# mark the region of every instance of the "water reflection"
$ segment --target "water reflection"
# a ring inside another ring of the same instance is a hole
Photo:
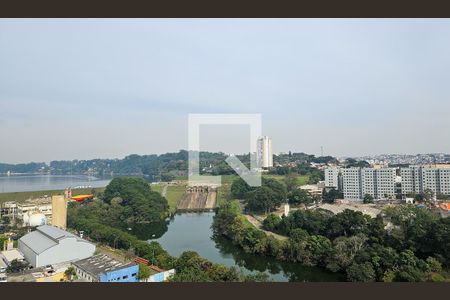
[[[212,262],[219,263],[229,266],[235,266],[242,270],[244,273],[261,272],[268,274],[270,279],[274,281],[291,281],[295,282],[312,281],[340,281],[344,280],[342,275],[329,272],[323,269],[314,267],[306,267],[297,263],[281,262],[271,258],[246,253],[241,249],[233,245],[231,241],[222,236],[214,236],[211,227],[214,213],[185,213],[183,214],[177,214],[170,222],[165,223],[167,232],[153,238],[160,243],[162,247],[174,256],[178,256],[184,251],[195,251]],[[157,232],[160,234],[164,230],[164,226],[159,227],[162,231],[158,231],[158,226],[148,226],[150,229],[142,229],[139,234],[143,236],[148,236]]]

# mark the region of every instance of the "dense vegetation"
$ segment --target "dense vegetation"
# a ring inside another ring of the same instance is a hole
[[[213,227],[216,233],[226,236],[247,253],[270,256],[281,260],[326,268],[332,271],[346,273],[348,281],[444,281],[444,274],[441,267],[449,268],[450,220],[437,217],[432,212],[409,206],[399,206],[387,210],[385,218],[394,224],[394,229],[385,230],[384,220],[381,216],[371,219],[359,212],[348,210],[336,215],[324,210],[298,210],[284,219],[272,214],[268,216],[264,222],[265,229],[288,235],[288,240],[280,240],[257,229],[250,224],[241,213],[238,202],[230,202],[220,208],[214,219]]]
[[[262,177],[262,185],[259,187],[251,187],[240,177],[233,181],[231,188],[231,193],[232,197],[245,200],[247,210],[255,212],[269,212],[279,206],[286,201],[287,193],[286,187],[283,183],[271,178]]]
[[[189,152],[185,150],[181,150],[176,153],[167,153],[159,155],[139,155],[135,154],[127,156],[122,159],[102,159],[51,161],[50,164],[43,163],[11,164],[0,164],[0,175],[10,171],[14,173],[49,173],[57,175],[88,174],[103,177],[107,177],[115,175],[134,175],[143,176],[152,180],[157,180],[168,181],[172,179],[176,176],[185,176],[187,173]],[[228,156],[223,153],[200,152],[200,172],[218,175],[235,174],[225,161]],[[236,155],[248,167],[250,163],[250,154],[245,155]]]
[[[72,217],[81,219],[84,218],[100,223],[122,228],[133,224],[158,222],[164,219],[168,213],[168,207],[167,200],[158,193],[151,190],[150,186],[143,179],[135,177],[119,177],[113,179],[99,198],[84,205],[71,205],[70,210]]]
[[[79,231],[83,231],[86,238],[112,247],[129,251],[136,255],[144,258],[165,269],[175,268],[177,273],[171,281],[190,281],[194,282],[209,281],[267,281],[267,276],[258,273],[254,275],[244,275],[235,268],[229,268],[219,264],[212,263],[193,252],[185,252],[178,258],[170,256],[157,242],[147,242],[124,230],[124,226],[138,222],[158,222],[165,217],[168,209],[167,200],[151,190],[150,186],[141,178],[114,178],[100,198],[82,205],[74,203],[68,209],[68,227]]]

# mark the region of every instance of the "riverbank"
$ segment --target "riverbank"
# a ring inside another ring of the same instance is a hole
[[[60,189],[56,190],[33,191],[21,192],[0,193],[0,204],[10,201],[15,201],[20,203],[25,201],[29,199],[34,199],[49,196],[57,195],[61,195],[65,192]],[[93,193],[95,194],[102,193],[105,189],[105,187],[100,187],[96,188],[73,189],[73,195],[89,194]]]

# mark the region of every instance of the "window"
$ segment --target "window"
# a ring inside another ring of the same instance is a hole
[[[128,275],[126,275],[121,278],[123,279],[127,279],[128,277]]]

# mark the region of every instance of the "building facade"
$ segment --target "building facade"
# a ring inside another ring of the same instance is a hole
[[[339,177],[340,169],[336,167],[331,167],[333,168],[327,168],[324,170],[325,180],[325,187],[329,188],[333,188],[338,189],[339,187]]]
[[[66,262],[83,259],[92,256],[96,249],[95,245],[90,243],[71,233],[55,227],[47,225],[36,227],[36,230],[29,233],[20,238],[18,242],[18,248],[23,254],[27,262],[34,267],[38,267]]]
[[[105,254],[99,254],[88,258],[73,262],[72,264],[79,279],[90,282],[139,282],[138,277],[139,265],[133,262],[121,262]]]
[[[342,176],[344,199],[359,200],[363,199],[366,194],[370,195],[375,199],[379,199],[394,198],[396,194],[396,168],[381,168],[377,169],[371,168],[366,168],[353,167],[349,168],[341,169]]]
[[[272,143],[272,139],[267,136],[263,136],[258,138],[257,143],[257,163],[259,168],[266,168],[273,167],[273,160]]]
[[[444,166],[422,165],[414,165],[406,168],[401,168],[401,190],[403,195],[406,195],[410,193],[422,193],[429,190],[436,194],[450,195],[450,167]]]

